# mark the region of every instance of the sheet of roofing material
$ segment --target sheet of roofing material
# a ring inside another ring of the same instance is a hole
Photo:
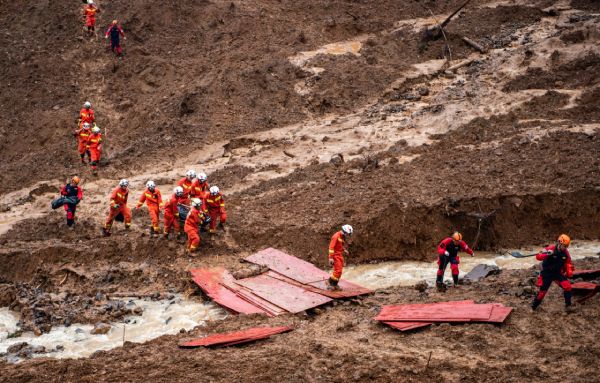
[[[382,321],[421,321],[444,322],[486,321],[490,319],[494,304],[457,304],[450,302],[444,302],[442,303],[419,304],[392,306],[383,306],[380,314],[374,319]]]
[[[297,313],[330,302],[331,298],[306,290],[302,288],[271,277],[268,275],[264,274],[256,277],[248,278],[236,281],[236,283],[241,285],[249,289],[255,294],[264,299],[292,313]]]
[[[261,339],[267,338],[272,335],[291,331],[294,329],[289,326],[281,326],[279,327],[259,327],[233,332],[217,334],[207,336],[189,341],[184,341],[179,343],[179,347],[186,348],[193,348],[203,346],[228,346],[237,344],[246,343]]]
[[[310,263],[273,248],[267,248],[245,258],[246,261],[267,267],[270,269],[304,284],[315,282],[323,281],[329,278],[329,274]]]
[[[224,268],[213,268],[211,269],[194,269],[190,271],[194,282],[198,284],[207,295],[220,305],[236,313],[252,314],[257,313],[266,314],[265,311],[250,303],[242,299],[233,292],[222,285],[224,275],[229,274]]]

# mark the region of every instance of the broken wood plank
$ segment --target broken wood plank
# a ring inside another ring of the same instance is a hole
[[[458,63],[447,68],[445,72],[449,73],[450,72],[456,71],[458,69],[471,64],[476,59],[467,59]]]
[[[465,36],[463,36],[462,39],[463,41],[480,52],[482,53],[486,53],[486,49],[484,47],[473,40]]]

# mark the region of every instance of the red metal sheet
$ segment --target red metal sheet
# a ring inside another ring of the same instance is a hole
[[[203,346],[224,346],[249,342],[261,339],[263,339],[275,334],[287,332],[293,330],[293,328],[289,326],[283,326],[279,327],[262,327],[252,328],[240,331],[212,335],[205,337],[189,341],[184,341],[179,343],[179,347],[186,348],[191,348]]]
[[[432,322],[381,322],[389,326],[399,330],[402,331],[407,331],[419,328],[427,327],[433,324]]]
[[[271,277],[264,274],[256,277],[248,278],[236,281],[236,283],[249,289],[256,295],[292,313],[297,313],[329,302],[333,299],[322,295],[308,291],[302,288]]]
[[[255,294],[249,289],[236,283],[236,281],[231,274],[228,273],[224,275],[221,284],[236,294],[240,298],[258,307],[262,310],[266,312],[270,316],[275,316],[288,312],[268,301],[263,299]]]
[[[245,260],[256,264],[264,266],[285,276],[304,284],[326,280],[329,276],[328,273],[318,268],[312,264],[273,248],[268,248],[246,258]]]
[[[218,304],[236,313],[253,314],[255,313],[266,314],[265,311],[252,304],[247,302],[239,297],[233,292],[220,284],[224,277],[231,276],[224,268],[213,268],[211,269],[196,269],[190,270],[194,282],[210,297]]]
[[[512,311],[513,309],[510,307],[506,307],[500,304],[496,304],[493,308],[489,319],[484,322],[497,323],[503,323]]]
[[[486,321],[490,318],[494,304],[476,304],[434,303],[432,304],[420,304],[393,306],[383,306],[381,313],[374,319],[382,321],[407,321],[412,322],[417,321],[440,322]]]
[[[372,291],[355,284],[347,283],[343,280],[341,281],[340,285],[345,287],[341,290],[328,290],[324,287],[320,288],[312,286],[316,284],[304,284],[282,275],[274,271],[270,270],[266,273],[271,277],[275,278],[302,288],[306,290],[335,299],[353,297],[371,293]],[[325,282],[321,283],[325,286]]]
[[[578,270],[574,271],[573,276],[573,278],[577,278],[592,279],[596,277],[600,276],[600,269],[590,269],[586,270]]]

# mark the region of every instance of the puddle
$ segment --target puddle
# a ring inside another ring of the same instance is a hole
[[[371,289],[385,288],[395,286],[409,286],[423,280],[434,286],[438,266],[436,262],[398,261],[400,262],[385,262],[380,264],[351,266],[344,270],[344,278]],[[476,257],[471,257],[465,254],[460,254],[460,272],[462,277],[479,264],[495,265],[502,269],[508,270],[515,269],[526,269],[539,264],[535,257],[523,258],[515,258],[507,254],[501,254],[485,252],[476,252]],[[570,251],[574,260],[590,257],[597,257],[600,250],[600,242],[586,241],[571,244]],[[526,250],[518,250],[525,254],[532,253],[541,247],[531,247]],[[449,267],[445,275],[445,280],[451,283],[451,277]]]
[[[17,323],[19,319],[18,315],[5,308],[0,308],[0,354],[6,352],[9,346],[17,343],[26,342],[33,346],[44,346],[48,353],[34,354],[35,357],[74,358],[86,357],[99,350],[108,350],[122,346],[123,340],[138,343],[142,343],[164,335],[176,334],[182,329],[189,330],[209,320],[222,320],[227,316],[226,312],[214,303],[199,303],[176,296],[173,300],[154,301],[148,300],[133,299],[125,302],[133,302],[144,310],[142,315],[127,317],[124,322],[111,323],[112,327],[108,333],[103,335],[94,335],[90,333],[94,326],[75,324],[68,327],[59,326],[52,329],[50,333],[37,336],[30,332],[23,333],[20,337],[12,338],[7,338],[9,334],[14,333],[18,328]],[[57,347],[63,349],[57,352]],[[19,360],[10,360],[14,363]]]

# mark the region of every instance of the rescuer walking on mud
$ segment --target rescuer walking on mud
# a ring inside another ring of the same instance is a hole
[[[565,234],[561,234],[558,238],[556,243],[547,247],[536,255],[536,260],[542,261],[540,274],[538,280],[539,291],[531,305],[532,309],[536,310],[541,303],[548,291],[552,283],[555,282],[563,289],[565,304],[565,308],[568,312],[572,311],[572,288],[569,279],[573,276],[574,268],[568,248],[570,244],[570,238]]]
[[[87,29],[87,33],[89,37],[96,35],[95,29],[96,19],[96,13],[98,13],[101,11],[95,5],[93,0],[88,0],[86,5],[83,10],[83,18],[85,25]]]
[[[202,172],[198,174],[197,179],[193,182],[191,190],[191,196],[202,199],[205,202],[209,195],[210,186],[207,181],[207,175]]]
[[[91,125],[87,122],[84,122],[82,128],[74,131],[74,135],[78,140],[78,151],[80,155],[81,162],[85,164],[86,163],[85,159],[86,153],[89,161],[91,158],[90,152],[88,149],[89,140],[92,133],[90,129]]]
[[[91,163],[90,161],[91,168],[93,173],[96,174],[97,168],[101,157],[102,145],[102,136],[100,128],[95,125],[92,129],[92,133],[88,141],[88,150],[90,157]]]
[[[163,205],[161,193],[152,180],[149,180],[146,184],[146,190],[142,194],[136,207],[136,209],[141,208],[144,203],[146,203],[151,220],[150,233],[152,237],[159,234],[160,214],[160,209]]]
[[[111,45],[111,49],[115,54],[119,58],[122,54],[122,48],[120,42],[120,37],[126,38],[122,29],[118,24],[118,20],[113,20],[112,23],[108,29],[105,34],[105,40],[110,36]]]
[[[129,229],[131,225],[131,212],[127,204],[128,194],[129,190],[128,189],[129,183],[127,179],[123,179],[119,181],[119,186],[114,189],[111,194],[109,212],[103,231],[104,236],[110,236],[113,222],[116,219],[124,222],[126,229]]]
[[[224,199],[217,186],[212,186],[209,190],[209,195],[206,201],[206,211],[210,219],[209,232],[212,234],[216,233],[217,219],[219,220],[219,227],[225,230],[225,226],[227,215],[225,209],[225,204]]]
[[[80,182],[80,178],[77,176],[73,176],[70,181],[66,183],[66,185],[62,187],[60,194],[65,197],[66,197],[75,202],[73,203],[68,202],[63,205],[66,212],[66,221],[69,228],[73,228],[75,221],[75,215],[77,204],[82,200],[83,196],[83,192],[82,188],[78,185]]]
[[[177,186],[183,187],[182,188],[184,193],[183,197],[186,198],[190,197],[192,193],[192,189],[196,178],[196,172],[191,169],[186,172],[186,173],[185,177],[184,177],[177,182]]]
[[[456,232],[451,236],[441,241],[437,248],[438,254],[438,263],[439,267],[437,272],[436,285],[439,290],[444,290],[445,286],[443,282],[443,278],[445,270],[448,264],[450,264],[454,286],[457,286],[459,281],[459,267],[460,259],[458,255],[458,251],[464,251],[473,257],[474,253],[462,239],[462,234]]]
[[[175,233],[178,240],[181,238],[181,230],[179,220],[179,208],[178,206],[180,203],[189,204],[188,200],[184,198],[183,188],[179,186],[174,188],[174,192],[172,196],[164,202],[164,238],[167,240],[172,229],[173,229]]]
[[[95,118],[94,111],[90,102],[86,101],[83,106],[83,107],[80,111],[78,121],[78,127],[80,130],[83,126],[83,124],[87,122],[91,125],[93,125],[95,121]]]
[[[199,231],[200,225],[204,224],[207,219],[203,211],[202,206],[202,201],[198,198],[193,198],[191,201],[191,208],[188,214],[185,222],[184,229],[188,239],[186,248],[189,253],[194,253],[197,249],[200,244],[200,238]]]
[[[353,227],[347,224],[342,226],[341,230],[335,233],[332,237],[330,241],[328,253],[328,260],[329,266],[333,266],[333,270],[328,280],[328,289],[335,290],[340,290],[339,281],[342,275],[343,267],[345,264],[345,260],[344,256],[348,255],[348,242],[353,233]]]

